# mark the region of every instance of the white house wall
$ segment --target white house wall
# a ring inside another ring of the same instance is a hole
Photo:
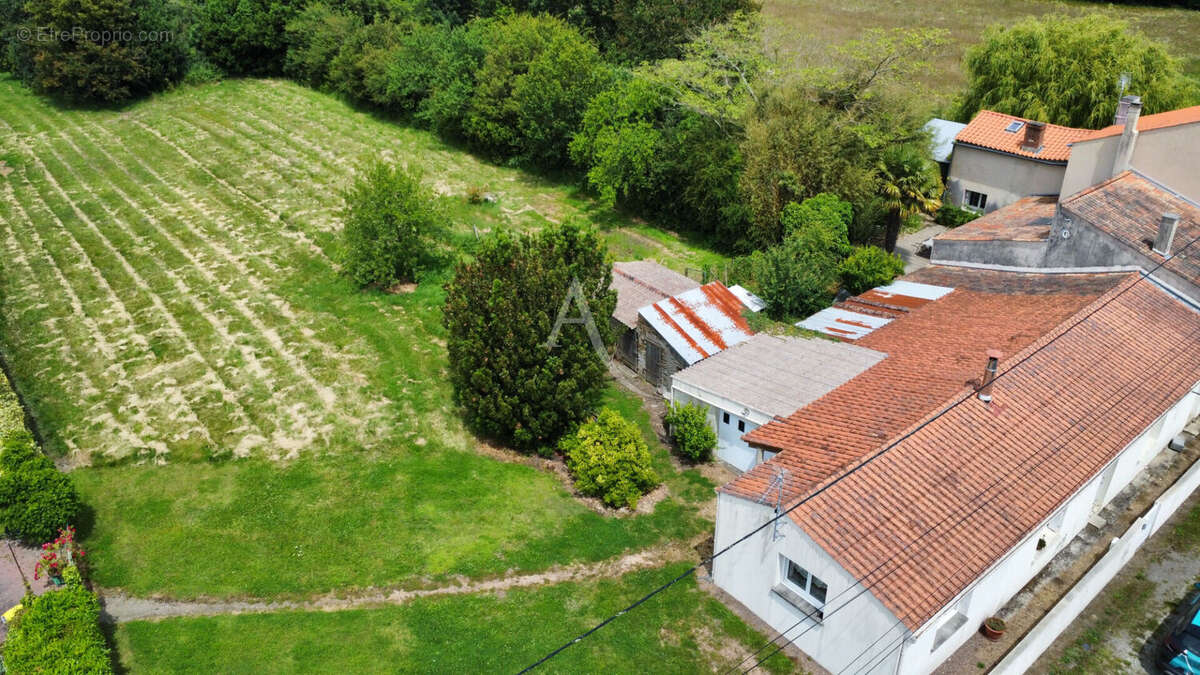
[[[826,612],[848,602],[818,625],[808,619],[786,634],[788,638],[798,636],[794,644],[834,674],[848,667],[851,672],[870,663],[865,657],[848,663],[887,629],[895,636],[897,619],[869,592],[860,594],[862,586],[786,516],[779,523],[784,539],[772,542],[773,528],[769,526],[714,560],[713,578],[716,583],[772,627],[776,634],[794,626],[805,614],[772,592],[772,588],[782,581],[781,555],[786,556],[828,584]],[[718,551],[773,517],[773,504],[768,506],[721,493],[719,497],[714,549]],[[871,672],[894,673],[897,654],[893,654]],[[882,653],[877,649],[868,656]]]
[[[878,659],[879,664],[866,672],[916,674],[931,672],[977,631],[983,620],[995,614],[1086,526],[1095,506],[1109,503],[1183,427],[1200,413],[1200,383],[1121,452],[1106,468],[1098,473],[1054,513],[907,640],[887,658],[882,654],[900,644],[898,618],[868,591],[825,619],[824,624],[799,637],[794,643],[831,672],[861,669]],[[837,596],[851,586],[861,589],[854,578],[787,518],[780,522],[786,537],[773,543],[770,526],[714,561],[714,581],[779,632],[793,625],[801,615],[770,591],[780,580],[779,554],[785,555],[828,583],[827,613],[858,592]],[[718,551],[772,517],[773,504],[765,505],[723,494],[719,495],[715,542]],[[934,648],[939,629],[960,611],[965,617],[958,629]],[[852,664],[847,663],[878,639],[870,662],[864,657]],[[1045,535],[1047,545],[1039,552],[1037,542]]]
[[[1105,488],[1105,475],[1102,471],[1070,498],[1038,528],[1011,550],[963,593],[969,595],[969,604],[965,609],[967,619],[955,634],[934,650],[938,628],[956,612],[964,609],[952,602],[917,632],[911,643],[905,645],[899,673],[929,673],[976,632],[983,620],[995,614],[1087,526],[1099,493]],[[1200,413],[1200,390],[1194,390],[1179,401],[1119,454],[1110,465],[1117,467],[1099,504],[1104,505],[1128,485],[1186,424]],[[1036,545],[1047,525],[1060,523],[1059,530],[1047,539],[1047,546],[1039,552]]]
[[[718,442],[717,457],[740,471],[747,471],[759,462],[759,451],[746,443],[740,437],[773,418],[759,411],[747,410],[744,406],[725,398],[675,381],[672,388],[671,400],[680,404],[696,403],[707,408],[709,424],[716,431]],[[729,416],[730,424],[723,424],[723,416],[726,412]],[[739,431],[737,425],[740,420],[744,423],[744,431]]]
[[[1062,188],[1065,165],[1044,163],[1007,154],[979,149],[961,144],[956,144],[947,182],[948,198],[952,204],[960,206],[964,205],[964,190],[971,190],[989,195],[985,211],[990,212],[1008,205],[1022,198],[1033,195],[1058,194]]]

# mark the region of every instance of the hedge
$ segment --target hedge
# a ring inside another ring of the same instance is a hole
[[[48,592],[40,596],[26,596],[23,609],[11,623],[3,652],[4,665],[9,673],[37,673],[108,674],[112,673],[109,651],[99,625],[100,606],[96,596],[77,581],[78,577],[73,575],[75,581],[58,590]]]
[[[24,426],[24,411],[6,378],[0,375],[0,527],[6,534],[17,537],[26,543],[35,545],[53,539],[59,530],[70,525],[79,512],[81,505],[77,492],[70,478],[57,470],[53,462],[39,449],[33,436]]]

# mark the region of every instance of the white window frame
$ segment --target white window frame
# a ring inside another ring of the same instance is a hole
[[[781,573],[782,581],[786,587],[796,593],[818,610],[823,610],[826,603],[826,599],[819,599],[811,593],[810,589],[814,581],[825,587],[824,595],[828,599],[828,584],[805,568],[784,556],[780,556],[781,562]],[[790,566],[794,566],[806,575],[806,583],[803,587],[795,583],[789,576]]]
[[[986,209],[988,197],[987,193],[983,193],[979,191],[964,188],[963,201],[963,208],[981,213]],[[971,204],[971,195],[977,195],[979,198],[980,205],[975,205]]]

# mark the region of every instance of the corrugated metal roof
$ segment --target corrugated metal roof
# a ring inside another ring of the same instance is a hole
[[[938,118],[933,118],[922,127],[931,134],[931,150],[933,159],[938,162],[948,162],[952,154],[955,136],[967,126],[965,123],[951,121]]]
[[[611,288],[618,292],[617,304],[612,316],[623,324],[631,328],[635,328],[639,309],[670,296],[700,287],[700,283],[653,261],[639,261],[617,262],[613,264]]]
[[[856,340],[887,324],[893,319],[916,308],[941,298],[954,290],[953,288],[900,280],[891,284],[877,287],[817,313],[797,323],[796,326],[847,340]]]
[[[689,386],[729,400],[741,406],[769,416],[784,417],[835,389],[885,358],[886,354],[850,344],[825,340],[757,334],[742,343],[676,373],[673,379],[675,384]]]
[[[703,286],[662,300],[638,310],[638,315],[648,322],[689,365],[748,339],[753,333],[740,313],[749,306],[720,282],[712,282]]]

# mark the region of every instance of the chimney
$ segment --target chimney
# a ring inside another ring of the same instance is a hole
[[[1131,160],[1138,135],[1137,126],[1142,106],[1140,96],[1131,96],[1122,97],[1122,104],[1126,103],[1125,99],[1128,99],[1128,105],[1124,115],[1123,130],[1113,164],[1111,175],[1115,176],[1129,169]]]
[[[1042,141],[1046,123],[1033,121],[1028,121],[1025,126],[1025,134],[1020,147],[1021,150],[1029,152],[1035,152],[1042,147]]]
[[[1175,234],[1180,216],[1176,213],[1167,212],[1162,215],[1157,234],[1152,250],[1166,257],[1169,257],[1173,238]]]
[[[978,391],[978,398],[985,403],[990,403],[992,399],[991,391],[993,381],[996,376],[998,368],[998,361],[1003,356],[999,350],[991,349],[986,352],[988,360],[985,369],[981,385]]]
[[[1138,100],[1138,96],[1127,95],[1120,98],[1113,121],[1113,125],[1124,125],[1126,121],[1128,112],[1131,104],[1134,100]]]

